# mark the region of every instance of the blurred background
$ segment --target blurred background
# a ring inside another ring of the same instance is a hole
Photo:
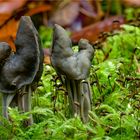
[[[0,41],[4,41],[9,42],[14,52],[15,50],[14,42],[19,22],[21,16],[26,15],[31,16],[35,26],[39,32],[43,43],[43,48],[49,48],[51,44],[50,43],[52,31],[53,24],[56,23],[62,26],[68,30],[73,43],[77,43],[80,38],[87,38],[90,42],[95,43],[103,32],[112,32],[119,29],[120,25],[127,22],[131,22],[133,20],[138,20],[140,12],[140,0],[0,0]],[[47,49],[44,49],[46,57],[46,63],[50,63],[47,57],[49,53]]]
[[[22,125],[22,122],[28,117],[28,113],[22,113],[18,112],[17,108],[9,109],[11,119],[10,123],[3,121],[0,114],[0,140],[38,140],[90,140],[140,140],[140,52],[140,0],[0,0],[0,41],[7,41],[11,46],[13,51],[17,51],[14,45],[19,22],[21,16],[30,16],[34,24],[38,31],[42,41],[45,56],[44,63],[45,63],[42,77],[38,88],[32,96],[32,112],[35,124],[27,128]],[[92,99],[93,103],[92,110],[89,114],[90,120],[88,124],[84,124],[76,117],[71,119],[68,107],[68,96],[67,92],[57,77],[54,69],[50,66],[50,50],[52,39],[53,25],[56,23],[64,27],[70,36],[74,46],[77,45],[80,38],[87,38],[94,47],[94,44],[96,49],[92,63],[89,79],[93,95]],[[127,25],[120,26],[125,23]]]

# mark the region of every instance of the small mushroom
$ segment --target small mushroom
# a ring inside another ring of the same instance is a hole
[[[39,80],[41,76],[43,69],[43,51],[41,47],[41,42],[38,33],[33,24],[29,16],[22,16],[20,22],[16,37],[15,43],[16,49],[16,51],[13,55],[12,52],[9,56],[9,52],[10,46],[6,43],[0,43],[1,50],[5,47],[7,48],[8,52],[7,56],[9,57],[7,59],[4,63],[1,69],[0,70],[0,92],[2,92],[3,96],[3,114],[7,119],[8,117],[8,113],[7,108],[10,104],[14,97],[17,96],[18,98],[18,106],[24,111],[30,111],[31,107],[31,94],[32,88]],[[0,56],[2,55],[1,52],[3,51],[0,51]],[[29,123],[31,123],[32,119]]]
[[[79,52],[75,53],[73,52],[72,48],[72,44],[70,39],[66,32],[61,26],[55,24],[54,29],[53,38],[52,49],[51,60],[52,66],[53,66],[60,77],[65,77],[65,85],[69,95],[69,102],[71,105],[70,107],[73,115],[80,114],[81,118],[85,123],[88,119],[88,111],[90,110],[91,106],[91,96],[90,85],[87,79],[89,74],[89,71],[91,66],[91,62],[93,58],[94,50],[93,48],[86,39],[81,39],[79,42]],[[78,102],[79,106],[76,106]],[[81,82],[84,80],[86,82]]]
[[[94,51],[93,47],[92,47],[86,39],[81,39],[79,42],[79,51],[78,53],[74,53],[72,49],[72,44],[70,39],[65,31],[61,26],[55,24],[53,38],[52,51],[51,60],[52,64],[58,73],[60,72],[62,74],[66,75],[71,79],[80,80],[87,78],[91,64],[91,62]]]

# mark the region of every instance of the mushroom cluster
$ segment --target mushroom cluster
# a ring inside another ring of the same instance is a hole
[[[87,122],[88,118],[88,113],[91,108],[91,94],[90,85],[88,79],[92,58],[93,60],[94,50],[91,44],[85,39],[81,39],[78,44],[79,48],[79,52],[74,53],[72,49],[72,43],[69,37],[66,32],[61,26],[57,25],[54,26],[53,39],[51,57],[51,62],[58,75],[63,81],[62,83],[64,84],[67,90],[69,97],[69,104],[71,109],[72,115],[80,115],[83,122]]]
[[[3,100],[2,106],[3,116],[9,119],[7,107],[8,109],[8,106],[17,106],[23,111],[30,111],[31,107],[31,95],[32,91],[37,84],[40,79],[43,69],[43,61],[44,57],[43,52],[41,46],[41,41],[39,37],[38,33],[32,22],[30,17],[26,16],[22,16],[20,20],[15,42],[16,49],[15,53],[11,52],[10,46],[9,44],[5,42],[1,42],[0,45],[0,66],[1,64],[0,71],[0,91],[2,94],[2,102]],[[32,124],[32,117],[30,117],[29,121],[28,119],[28,124]]]

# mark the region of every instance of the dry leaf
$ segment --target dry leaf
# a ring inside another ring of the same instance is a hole
[[[124,5],[132,6],[137,7],[139,7],[140,5],[140,0],[123,0]]]
[[[17,9],[23,6],[27,0],[8,0],[4,1],[6,0],[1,0],[0,3],[0,13],[11,13]]]
[[[73,32],[71,36],[72,41],[75,42],[77,42],[81,39],[79,38],[84,38],[89,40],[91,42],[95,42],[98,38],[100,34],[100,33],[105,32],[109,32],[113,30],[114,28],[113,22],[114,20],[118,20],[119,21],[118,24],[119,24],[118,27],[119,29],[119,25],[124,23],[124,18],[120,16],[116,16],[114,17],[106,18],[105,20],[97,22],[88,26],[87,26],[81,30],[77,32]]]

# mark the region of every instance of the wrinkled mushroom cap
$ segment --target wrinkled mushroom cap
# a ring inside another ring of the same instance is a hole
[[[54,27],[53,40],[52,47],[51,62],[56,71],[59,75],[66,75],[66,77],[70,79],[79,80],[86,79],[89,74],[89,72],[91,64],[91,59],[92,61],[94,51],[92,45],[89,44],[88,40],[84,39],[81,39],[79,42],[79,52],[75,53],[73,51],[71,47],[72,46],[71,41],[65,30],[60,26],[59,25],[55,25]]]
[[[22,16],[20,22],[15,42],[16,49],[16,53],[15,54],[11,54],[7,61],[5,63],[0,72],[0,91],[4,93],[12,93],[19,89],[23,86],[26,85],[30,85],[35,79],[35,77],[37,81],[40,78],[42,70],[40,70],[43,66],[43,54],[42,52],[40,39],[38,33],[33,24],[29,16]]]

